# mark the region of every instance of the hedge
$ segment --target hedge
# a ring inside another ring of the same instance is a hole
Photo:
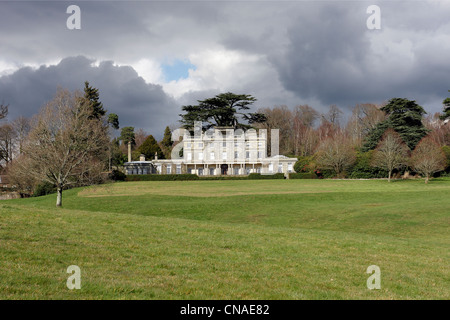
[[[305,172],[307,173],[290,173],[289,175],[289,179],[316,179],[318,178],[316,174],[315,173],[311,173]]]
[[[161,174],[163,175],[157,174],[148,174],[146,175],[129,175],[126,177],[126,181],[178,181],[195,180],[199,180],[199,177],[197,175],[189,174]]]
[[[264,175],[256,173],[252,173],[247,176],[211,176],[199,177],[198,175],[190,174],[161,174],[133,175],[129,175],[126,177],[126,181],[176,181],[199,180],[247,180],[270,179],[284,179],[284,173],[278,173],[270,175]]]

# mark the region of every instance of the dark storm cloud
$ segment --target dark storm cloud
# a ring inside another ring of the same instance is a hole
[[[42,66],[35,70],[29,67],[22,68],[10,75],[0,77],[0,99],[10,104],[10,117],[14,118],[20,115],[31,116],[39,111],[42,106],[54,96],[58,87],[66,88],[70,90],[83,90],[85,81],[89,81],[92,86],[99,89],[100,99],[109,113],[118,113],[121,126],[133,126],[137,128],[142,128],[158,137],[162,135],[165,125],[178,119],[179,107],[174,100],[167,96],[159,85],[148,84],[139,76],[133,68],[126,66],[116,66],[110,61],[102,62],[97,66],[92,65],[93,61],[82,56],[63,59],[59,64],[52,66]]]
[[[314,8],[308,9],[309,15],[300,14],[296,23],[287,29],[289,45],[285,51],[269,55],[270,60],[276,68],[283,86],[293,92],[299,97],[316,99],[326,105],[336,104],[344,108],[353,106],[357,103],[372,102],[380,103],[394,97],[405,97],[417,100],[432,112],[440,111],[440,103],[446,95],[450,65],[437,56],[446,57],[450,56],[450,48],[444,44],[449,40],[448,35],[441,36],[444,12],[439,12],[439,6],[427,3],[382,3],[382,30],[367,30],[366,25],[368,3],[356,4],[352,2],[335,4],[320,4]],[[444,43],[431,42],[427,45],[421,45],[425,40],[439,37]],[[434,19],[442,23],[427,23]]]
[[[140,59],[148,59],[156,64],[163,64],[172,59],[183,59],[196,56],[213,62],[198,69],[193,80],[194,84],[184,88],[178,106],[206,98],[221,91],[237,91],[253,94],[265,108],[271,103],[293,105],[311,101],[318,104],[313,107],[322,108],[334,103],[345,109],[359,103],[369,102],[380,103],[396,96],[418,100],[428,111],[441,111],[441,102],[448,94],[449,85],[450,27],[448,1],[382,1],[378,2],[352,1],[136,1],[55,2],[40,1],[36,2],[0,2],[0,64],[8,68],[54,62],[66,57],[83,55],[99,61],[113,61],[121,65],[134,65],[137,70]],[[131,125],[149,128],[141,115],[151,104],[153,113],[159,100],[161,108],[153,117],[170,124],[177,120],[178,111],[165,106],[174,104],[159,87],[146,84],[131,68],[117,67],[108,62],[94,69],[87,59],[78,70],[70,63],[70,59],[54,67],[48,67],[37,70],[22,68],[9,78],[1,78],[1,95],[10,95],[26,84],[27,94],[23,97],[18,93],[14,93],[23,109],[33,113],[37,101],[42,102],[53,95],[57,84],[71,88],[81,88],[87,73],[93,85],[101,89],[102,98],[111,112],[131,108],[120,117]],[[66,29],[66,9],[69,4],[79,4],[82,14],[82,30],[73,31]],[[377,3],[381,8],[382,30],[368,30],[366,26],[367,6]],[[209,50],[225,57],[217,61],[206,55]],[[234,73],[232,77],[222,76],[227,73]]]

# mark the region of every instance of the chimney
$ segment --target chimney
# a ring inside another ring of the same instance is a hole
[[[128,162],[131,162],[132,161],[131,152],[131,141],[129,141],[128,144]]]
[[[145,155],[141,154],[140,156],[140,160],[138,161],[145,161]]]

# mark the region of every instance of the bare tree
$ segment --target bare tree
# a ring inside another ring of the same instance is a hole
[[[0,161],[7,165],[12,162],[13,156],[16,133],[14,129],[12,124],[8,123],[4,123],[6,124],[0,125]]]
[[[91,113],[88,103],[82,97],[81,93],[77,92],[73,94],[66,90],[59,89],[54,99],[47,104],[33,120],[30,133],[23,146],[23,159],[16,164],[14,170],[21,172],[22,176],[27,174],[38,181],[46,181],[55,185],[57,189],[57,206],[62,206],[62,193],[65,186],[89,182],[99,173],[100,162],[107,160],[107,148],[108,144],[107,127],[99,120],[90,118]]]
[[[331,105],[327,113],[323,115],[323,119],[324,118],[334,126],[339,127],[340,125],[340,120],[342,116],[343,112],[335,105]]]
[[[294,108],[293,117],[293,136],[294,154],[302,156],[308,156],[313,154],[316,148],[317,143],[317,139],[314,130],[314,125],[319,117],[319,113],[314,109],[308,105],[299,105]]]
[[[293,143],[293,117],[292,112],[287,106],[283,105],[281,106],[276,106],[272,108],[267,108],[259,109],[258,112],[265,115],[267,119],[265,122],[261,123],[253,124],[258,128],[267,129],[269,134],[269,139],[268,144],[270,147],[270,129],[279,129],[279,152],[282,154],[288,154],[294,152]]]
[[[335,171],[339,178],[345,170],[355,162],[356,158],[356,153],[349,139],[344,135],[340,134],[329,138],[323,141],[318,150],[317,155],[317,164],[321,167],[325,169],[331,169]]]
[[[8,113],[8,105],[4,105],[3,103],[1,104],[0,105],[0,120],[4,118],[6,118],[6,117]]]
[[[346,129],[348,133],[352,138],[357,145],[361,144],[363,140],[370,131],[375,128],[378,123],[384,120],[386,116],[384,112],[380,110],[380,106],[373,104],[366,103],[368,104],[358,104],[354,107],[352,111],[352,115],[347,124]]]
[[[446,166],[446,157],[439,145],[434,142],[432,138],[427,136],[420,141],[412,152],[411,161],[412,168],[425,176],[425,183],[428,183],[430,176],[436,172],[444,170]]]
[[[399,169],[404,166],[408,164],[409,149],[401,138],[399,134],[392,129],[387,129],[382,138],[374,152],[371,163],[372,166],[380,168],[385,169],[389,172],[388,177],[388,181],[391,182],[392,171],[395,169]]]
[[[22,152],[22,148],[25,140],[30,130],[30,119],[27,118],[23,116],[19,116],[19,117],[15,119],[12,123],[15,133],[16,145],[19,156]]]

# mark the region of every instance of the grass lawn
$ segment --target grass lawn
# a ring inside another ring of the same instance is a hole
[[[349,180],[263,180],[127,182],[70,190],[63,192],[63,208],[55,208],[56,196],[0,201],[0,299],[450,299],[450,229],[450,179],[433,179],[427,186],[422,180],[396,181],[389,183],[384,180],[353,181]],[[81,290],[70,290],[66,287],[67,269],[71,264],[81,267]],[[381,268],[381,290],[369,290],[365,284],[370,275],[365,271],[372,264]]]

